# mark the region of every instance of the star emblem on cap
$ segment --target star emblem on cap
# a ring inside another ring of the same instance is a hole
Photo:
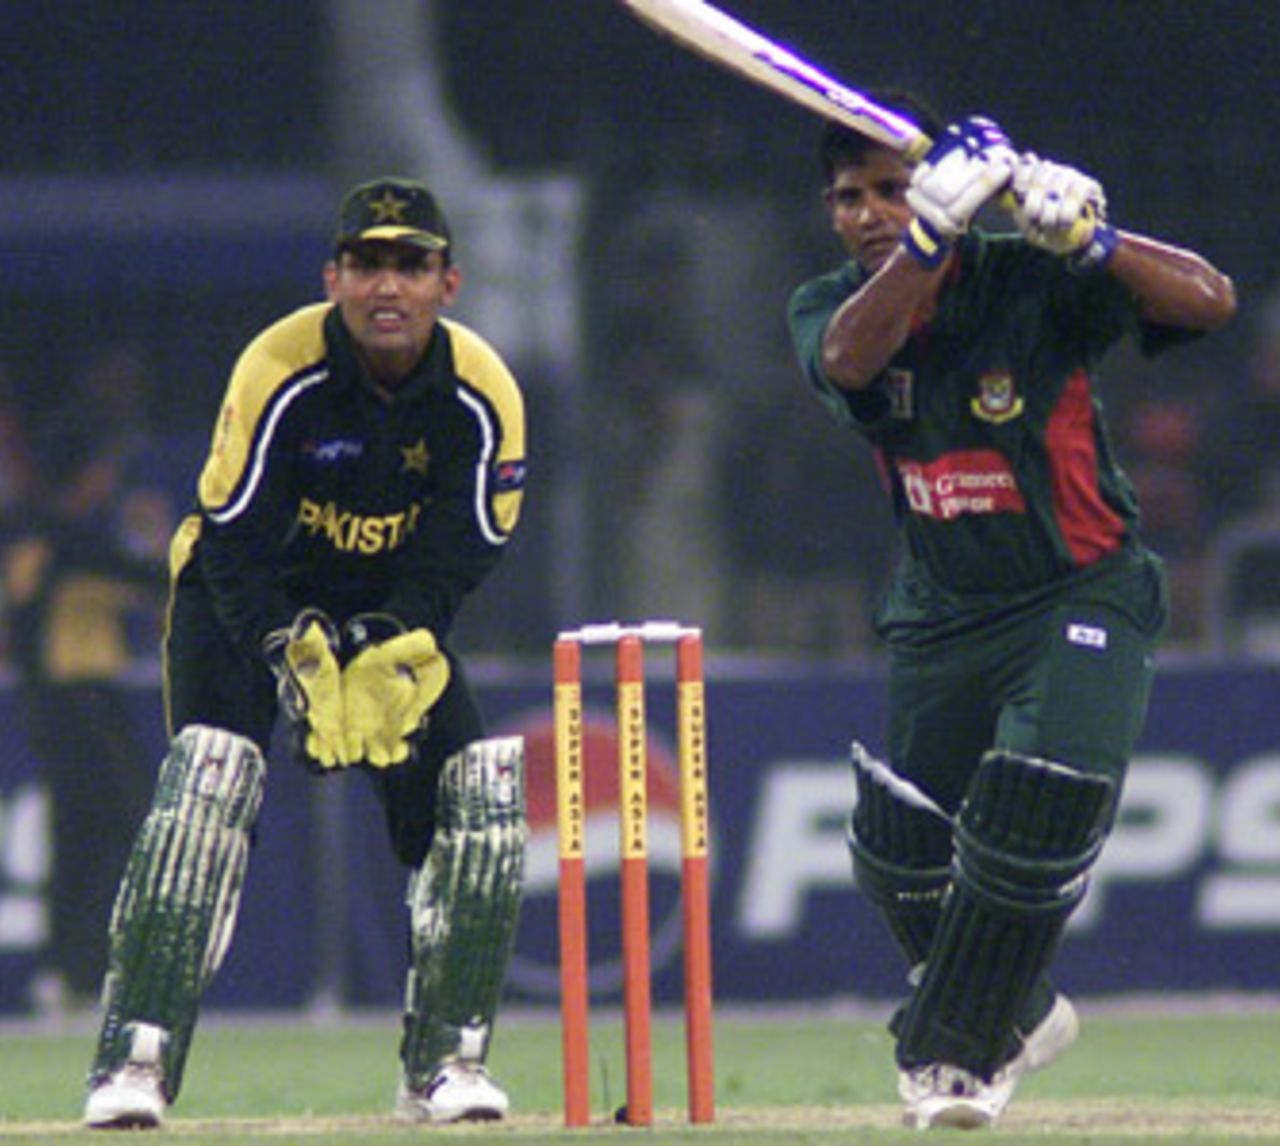
[[[409,200],[405,198],[399,198],[389,188],[384,190],[380,198],[368,200],[368,206],[377,224],[394,223],[403,223],[405,211],[409,205]]]
[[[429,462],[429,453],[424,439],[420,439],[415,444],[400,447],[402,458],[402,467],[401,472],[427,474]]]

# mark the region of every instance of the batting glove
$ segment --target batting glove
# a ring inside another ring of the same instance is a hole
[[[263,641],[264,656],[276,679],[281,707],[292,728],[303,760],[322,769],[340,767],[350,763],[344,752],[344,720],[341,673],[336,655],[339,644],[338,630],[323,611],[313,608],[301,610],[289,628],[273,631]]]
[[[980,207],[1010,183],[1017,157],[1002,129],[987,117],[970,117],[947,128],[914,171],[905,197],[915,214],[904,238],[906,248],[922,265],[931,268],[942,264],[954,239],[966,231]]]
[[[379,615],[364,615],[354,618],[346,627],[347,644],[358,650],[342,672],[345,724],[345,757],[352,762],[362,760],[379,769],[402,763],[411,755],[413,739],[424,731],[427,715],[445,689],[451,676],[449,661],[439,649],[433,633],[425,629],[406,630],[396,619]]]
[[[1106,197],[1100,184],[1093,178],[1074,168],[1042,159],[1030,152],[1019,157],[1013,176],[1012,191],[1015,203],[1012,214],[1016,226],[1031,244],[1068,259],[1073,270],[1084,272],[1100,269],[1111,259],[1118,241],[1117,233],[1106,221]]]

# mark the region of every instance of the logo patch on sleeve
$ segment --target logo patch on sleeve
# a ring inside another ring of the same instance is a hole
[[[1078,623],[1068,623],[1066,631],[1066,638],[1069,643],[1101,650],[1107,649],[1108,635],[1104,628]]]
[[[523,488],[525,484],[526,472],[526,463],[521,460],[510,460],[497,463],[494,468],[494,492],[499,493],[514,492]]]
[[[900,368],[892,368],[885,371],[883,386],[889,400],[891,417],[896,420],[912,420],[915,416],[914,383],[914,375],[912,371]]]

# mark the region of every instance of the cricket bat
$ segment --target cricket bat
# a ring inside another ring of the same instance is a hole
[[[903,154],[908,163],[916,163],[928,149],[932,141],[916,124],[899,114],[876,104],[872,99],[828,75],[781,44],[771,40],[703,0],[622,0],[624,6],[650,27],[704,58],[828,119],[835,120]]]

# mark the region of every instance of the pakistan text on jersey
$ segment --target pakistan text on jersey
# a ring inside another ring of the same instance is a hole
[[[421,505],[413,505],[406,511],[382,515],[367,516],[340,509],[332,502],[322,505],[309,499],[303,499],[299,507],[298,522],[312,537],[322,533],[338,551],[372,555],[400,547],[415,530],[421,514]]]

